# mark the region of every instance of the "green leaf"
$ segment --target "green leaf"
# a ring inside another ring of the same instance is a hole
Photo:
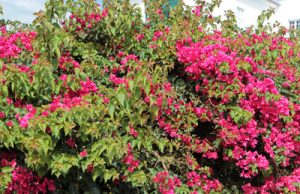
[[[122,92],[121,91],[117,94],[117,98],[119,102],[123,107],[125,103],[125,101],[126,95]]]
[[[108,159],[109,164],[111,164],[113,160],[116,153],[115,146],[117,145],[111,144],[106,150],[106,155]]]
[[[129,80],[129,88],[133,93],[134,81],[133,80]]]
[[[146,174],[142,171],[137,171],[133,172],[128,178],[128,181],[130,181],[134,187],[141,186],[142,186],[147,182],[147,178]]]
[[[117,170],[113,168],[111,169],[105,169],[104,173],[103,174],[103,178],[106,183],[108,180],[114,179],[119,177],[119,174]]]
[[[115,106],[114,104],[109,104],[108,107],[109,115],[112,117],[110,118],[114,118]]]
[[[164,141],[159,141],[158,145],[160,152],[162,152],[163,153],[166,142]]]
[[[240,126],[246,124],[247,124],[247,122],[251,120],[252,116],[253,116],[252,113],[239,107],[232,107],[230,113],[230,115],[234,122]]]
[[[1,172],[4,173],[11,173],[14,169],[12,167],[8,166],[5,166],[1,168]]]
[[[8,90],[7,85],[2,85],[2,94],[6,97],[7,97],[9,93]]]
[[[52,134],[55,138],[59,138],[60,136],[60,130],[61,130],[63,126],[61,125],[56,125],[54,126],[53,126],[51,130]]]

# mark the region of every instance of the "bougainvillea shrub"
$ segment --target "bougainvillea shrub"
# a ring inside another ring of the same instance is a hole
[[[180,2],[172,9],[166,1],[145,1],[147,20],[143,22],[140,10],[128,1],[106,1],[100,6],[92,0],[47,0],[45,10],[35,13],[36,17],[32,25],[20,25],[3,21],[0,35],[0,193],[160,193],[164,194],[181,193],[300,193],[300,181],[300,47],[297,32],[285,29],[278,24],[271,25],[266,23],[271,14],[271,10],[264,11],[258,19],[257,25],[244,29],[239,28],[232,12],[228,11],[224,19],[212,15],[213,10],[222,2],[216,0],[211,2],[197,1],[196,6],[190,7]]]

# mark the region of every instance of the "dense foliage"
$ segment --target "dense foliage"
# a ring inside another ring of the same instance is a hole
[[[212,12],[221,2],[217,0],[211,2],[198,1],[196,6],[190,7],[180,3],[172,10],[165,1],[146,1],[147,22],[143,22],[138,8],[127,1],[104,1],[103,9],[92,0],[47,0],[44,11],[38,12],[32,25],[18,25],[3,23],[0,34],[0,193],[148,193],[300,193],[300,68],[300,41],[295,31],[289,31],[278,24],[272,26],[266,23],[273,10],[264,11],[259,17],[257,25],[244,29],[239,28],[232,12],[228,11],[224,19],[212,16]]]

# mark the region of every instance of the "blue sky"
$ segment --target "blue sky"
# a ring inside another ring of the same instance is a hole
[[[15,20],[19,20],[25,23],[31,23],[34,18],[34,17],[33,13],[38,11],[44,8],[44,4],[46,0],[0,0],[0,4],[1,4],[3,8],[4,14],[3,16],[0,16],[0,19],[4,18],[7,19]],[[101,3],[102,0],[98,0],[96,1]]]

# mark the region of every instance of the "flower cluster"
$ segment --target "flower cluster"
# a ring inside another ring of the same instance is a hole
[[[87,13],[82,17],[75,14],[71,14],[69,17],[70,21],[69,26],[70,29],[73,25],[76,26],[76,31],[80,32],[81,31],[85,31],[89,29],[91,29],[103,18],[107,16],[109,10],[105,9],[101,12],[103,13],[95,13],[87,14]]]
[[[17,58],[20,53],[24,50],[27,51],[31,51],[32,49],[31,41],[35,38],[36,34],[35,32],[21,32],[11,33],[7,32],[6,27],[4,26],[0,28],[0,59],[11,58]]]
[[[194,113],[200,117],[205,113],[207,109],[213,112],[212,118],[216,129],[216,138],[220,138],[224,150],[223,160],[228,161],[234,160],[235,165],[242,170],[240,176],[246,178],[251,178],[257,176],[260,171],[266,171],[270,168],[271,162],[273,167],[278,165],[286,167],[291,165],[291,161],[299,154],[299,142],[297,138],[299,135],[299,125],[298,110],[299,104],[293,102],[280,91],[282,86],[275,81],[283,73],[286,80],[281,81],[285,87],[290,87],[289,83],[300,79],[293,66],[289,66],[284,61],[285,56],[281,56],[275,63],[277,70],[271,66],[267,66],[263,60],[257,60],[257,54],[253,53],[249,55],[241,51],[237,44],[237,40],[233,40],[222,36],[220,32],[216,32],[198,42],[194,43],[190,39],[186,39],[177,43],[178,55],[178,60],[184,64],[185,71],[190,82],[196,85],[195,92],[202,96],[203,108],[194,108]],[[272,39],[271,48],[283,49],[277,45],[291,46],[290,41],[284,38],[275,38],[273,39],[265,34],[260,35],[251,35],[248,39],[244,36],[239,36],[245,44],[253,46],[262,43],[266,43],[268,39]],[[249,184],[244,190],[250,191]],[[284,179],[282,176],[282,183],[278,182],[278,184],[284,184]],[[295,92],[299,93],[299,87]],[[283,69],[279,72],[277,69]],[[256,149],[261,151],[252,151]],[[294,191],[294,188],[288,191]],[[291,52],[288,56],[292,56]],[[210,44],[207,43],[209,39]]]
[[[56,190],[55,187],[53,180],[50,180],[46,178],[41,179],[41,178],[29,171],[25,168],[18,166],[12,172],[12,181],[8,186],[5,192],[5,194],[11,194],[16,192],[19,193],[44,193],[53,192]]]
[[[128,171],[130,172],[134,172],[135,169],[138,168],[140,161],[138,159],[134,159],[134,157],[132,153],[132,148],[130,143],[128,143],[127,148],[127,153],[125,157],[124,156],[123,161],[127,166],[128,164]]]
[[[65,55],[60,57],[59,62],[59,68],[64,69],[62,70],[67,70],[72,67],[72,69],[79,68],[80,66],[78,62],[73,59],[72,58],[70,55],[70,53],[66,53]]]
[[[287,176],[283,176],[276,180],[274,177],[269,177],[271,178],[267,179],[264,185],[259,187],[253,186],[249,183],[245,185],[242,187],[244,192],[249,194],[262,193],[286,193],[291,192],[296,193],[300,192],[300,188],[296,185],[300,182],[300,172],[299,168],[297,168],[291,173],[292,174]]]
[[[32,172],[30,171],[26,168],[18,165],[17,163],[16,154],[4,152],[1,152],[0,155],[1,159],[0,170],[2,166],[3,167],[8,167],[12,168],[11,175],[11,180],[7,186],[6,191],[5,189],[5,194],[20,193],[46,193],[53,192],[57,189],[56,188],[54,184],[54,181],[47,178],[42,178],[36,175]]]
[[[219,191],[223,188],[222,187],[221,183],[217,180],[211,180],[207,179],[207,175],[203,174],[200,175],[198,174],[194,171],[190,172],[188,172],[187,177],[188,180],[186,184],[190,187],[195,188],[197,188],[196,189],[200,187],[201,188],[207,193],[208,193],[212,191]],[[198,192],[194,192],[195,194]]]
[[[15,118],[17,119],[21,128],[27,128],[28,126],[29,119],[35,118],[34,117],[36,113],[36,108],[32,107],[34,106],[30,104],[26,106],[26,108],[28,112],[29,113],[27,113],[22,117],[21,118],[19,114],[16,114]]]
[[[175,194],[175,190],[176,188],[181,186],[181,182],[179,178],[177,177],[172,177],[174,178],[169,177],[169,173],[167,172],[158,172],[153,179],[153,180],[157,185],[158,183],[159,191],[163,194]]]

